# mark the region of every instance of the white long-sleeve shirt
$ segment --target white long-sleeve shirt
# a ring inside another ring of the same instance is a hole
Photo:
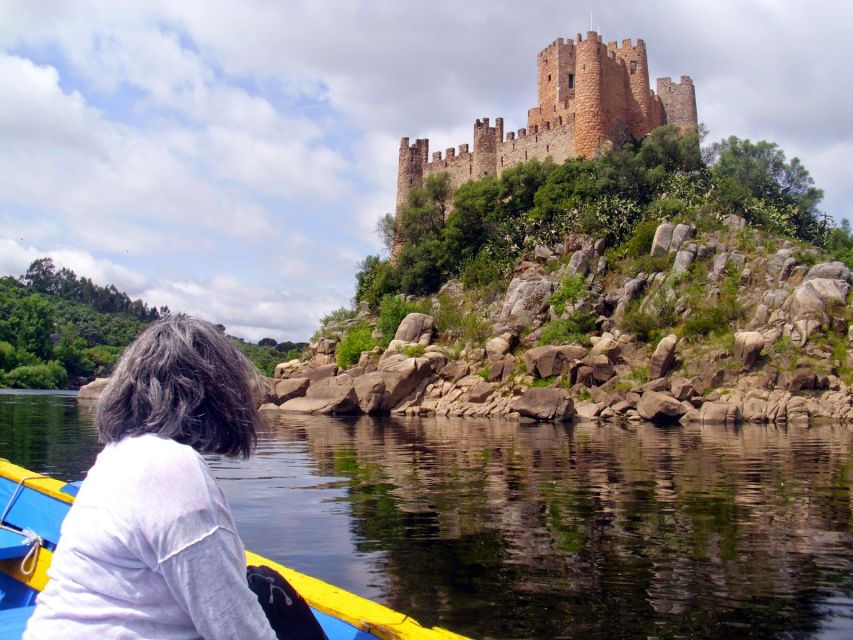
[[[248,639],[276,640],[256,597],[247,587],[244,549],[224,495],[215,482],[205,461],[191,447],[149,434],[107,445],[97,458],[63,524],[61,537],[48,572],[51,581],[38,597],[37,606],[24,634],[24,640],[89,640],[93,638],[116,640],[191,640]]]

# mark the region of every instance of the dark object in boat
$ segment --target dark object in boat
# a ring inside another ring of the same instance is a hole
[[[329,640],[305,601],[283,576],[268,566],[248,566],[247,571],[247,578],[250,589],[257,595],[259,602],[279,640]]]

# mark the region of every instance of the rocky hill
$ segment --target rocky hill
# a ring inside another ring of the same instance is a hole
[[[540,244],[518,257],[507,288],[467,290],[458,279],[447,282],[435,296],[397,300],[409,309],[386,348],[375,347],[356,355],[352,364],[341,358],[359,329],[380,338],[383,320],[362,303],[352,317],[333,319],[322,328],[310,350],[310,359],[281,363],[268,385],[264,410],[333,414],[378,414],[486,416],[533,420],[591,419],[657,422],[804,422],[812,419],[853,420],[853,363],[848,356],[848,323],[851,270],[841,262],[823,260],[817,247],[749,225],[742,216],[730,216],[673,223],[668,220],[637,228],[633,252],[607,247],[604,239],[573,233],[551,246]]]

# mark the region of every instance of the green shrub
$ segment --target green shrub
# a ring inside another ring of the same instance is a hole
[[[302,360],[304,353],[301,349],[293,348],[289,350],[284,354],[284,361],[288,361],[296,359],[297,360]]]
[[[321,320],[321,324],[325,325],[331,322],[341,322],[355,318],[357,312],[353,309],[349,309],[345,307],[340,307],[333,310],[326,315]]]
[[[715,306],[697,308],[692,315],[685,320],[682,326],[682,334],[684,337],[707,336],[713,334],[720,335],[730,331],[729,322],[734,319],[733,315],[723,307]]]
[[[468,289],[475,289],[504,284],[511,270],[511,261],[494,256],[490,251],[482,250],[462,267],[461,276],[464,286]]]
[[[746,227],[737,231],[737,249],[746,253],[751,253],[756,250],[755,233],[754,228]]]
[[[640,308],[639,304],[635,304],[630,306],[626,311],[620,323],[620,327],[623,331],[634,335],[638,341],[648,343],[654,341],[660,337],[662,327],[658,317]]]
[[[647,274],[664,272],[669,271],[674,261],[675,253],[671,252],[660,256],[642,255],[630,261],[627,271],[629,275],[635,275],[642,272]]]
[[[406,357],[419,357],[424,355],[425,351],[425,347],[420,344],[415,344],[404,347],[403,352]]]
[[[551,377],[543,378],[538,378],[534,380],[530,386],[533,387],[550,387],[554,383],[557,378],[555,375]]]
[[[480,314],[472,310],[469,305],[455,301],[450,296],[442,295],[439,299],[438,307],[435,312],[435,326],[440,333],[449,332],[456,335],[463,343],[470,343],[474,346],[481,346],[491,335],[490,325],[482,318]]]
[[[16,363],[17,363],[15,349],[13,345],[5,341],[0,341],[0,371],[7,371],[15,367]]]
[[[647,210],[657,227],[657,221],[665,219],[671,219],[682,215],[687,208],[684,202],[677,198],[668,197],[664,197],[650,203]]]
[[[681,334],[685,337],[708,336],[712,335],[721,336],[731,332],[731,323],[743,316],[743,308],[738,299],[739,289],[737,274],[731,274],[725,278],[721,284],[719,298],[715,301],[706,301],[695,308],[693,313],[685,320],[681,328]]]
[[[572,275],[564,278],[560,286],[549,298],[549,303],[559,315],[565,311],[566,303],[573,304],[588,292],[587,286],[584,278],[576,275]]]
[[[402,320],[410,313],[418,312],[427,313],[431,310],[428,302],[410,302],[399,296],[386,295],[382,300],[379,309],[379,317],[378,328],[382,335],[379,341],[379,345],[384,348],[388,345],[393,338]]]
[[[67,375],[65,370],[57,361],[50,361],[46,364],[26,365],[17,367],[4,375],[3,380],[6,385],[15,388],[48,389],[58,389],[64,387],[67,381]]]
[[[595,319],[592,314],[585,312],[575,312],[571,317],[552,321],[545,326],[539,340],[539,345],[556,345],[570,343],[577,343],[588,347],[590,342],[588,334],[595,329]]]
[[[370,326],[366,325],[362,325],[351,330],[346,334],[337,347],[337,363],[340,368],[345,368],[354,365],[358,362],[362,352],[372,350],[375,345]]]
[[[658,225],[658,221],[649,219],[639,223],[635,228],[634,232],[630,239],[625,243],[625,256],[631,258],[637,258],[649,255],[652,246],[654,235]]]

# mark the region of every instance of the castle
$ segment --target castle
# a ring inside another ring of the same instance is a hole
[[[682,76],[679,84],[665,77],[657,80],[657,94],[650,89],[646,47],[641,38],[634,47],[630,39],[605,45],[598,33],[590,30],[584,40],[579,33],[575,40],[559,38],[538,54],[537,64],[538,86],[538,106],[528,109],[528,127],[504,135],[503,118],[497,118],[493,127],[487,117],[474,123],[473,151],[466,144],[429,155],[429,139],[419,139],[410,145],[407,137],[402,138],[400,146],[396,204],[397,220],[412,188],[422,186],[425,178],[436,173],[447,172],[454,190],[465,182],[489,175],[499,177],[504,170],[524,161],[549,157],[560,163],[571,157],[591,158],[606,144],[620,144],[631,137],[642,138],[655,128],[665,124],[676,124],[684,131],[698,125],[694,86],[689,76]]]

